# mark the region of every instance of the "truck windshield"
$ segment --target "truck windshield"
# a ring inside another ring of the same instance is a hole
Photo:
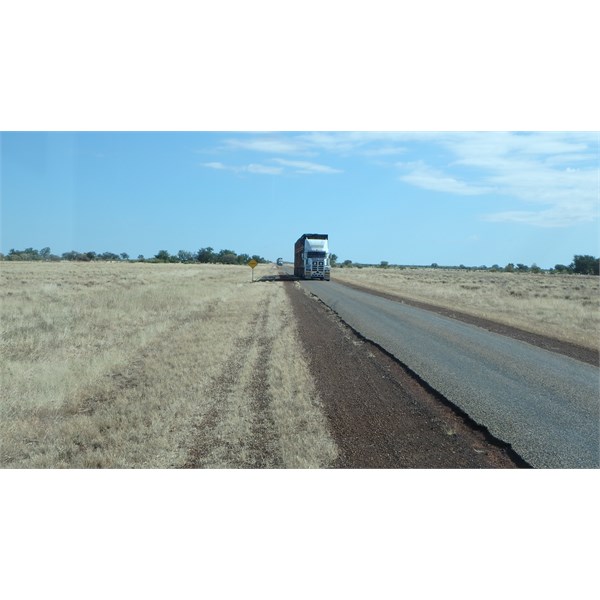
[[[308,258],[325,258],[326,254],[325,252],[314,251],[312,252],[308,252],[307,255]]]

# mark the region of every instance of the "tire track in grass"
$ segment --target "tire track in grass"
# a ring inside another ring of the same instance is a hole
[[[210,302],[201,308],[169,323],[160,334],[151,338],[143,345],[132,351],[127,361],[116,364],[98,378],[91,381],[60,406],[37,411],[36,420],[29,426],[32,431],[44,430],[44,443],[13,459],[14,466],[41,468],[102,468],[165,467],[177,460],[175,456],[179,453],[180,438],[187,415],[193,408],[199,385],[193,374],[198,358],[191,350],[194,346],[195,328],[213,314],[216,302]]]
[[[204,415],[196,426],[196,439],[184,467],[189,468],[281,468],[283,464],[271,411],[271,398],[267,381],[268,366],[273,345],[266,332],[271,298],[267,295],[266,304],[257,304],[257,310],[250,316],[254,321],[250,334],[237,338],[233,350],[208,393],[213,399],[212,408]]]
[[[280,451],[271,409],[272,403],[272,397],[268,383],[268,370],[273,347],[272,341],[267,334],[267,325],[271,300],[269,295],[267,303],[255,328],[257,335],[257,360],[252,366],[252,375],[250,381],[250,394],[251,400],[250,405],[253,420],[250,444],[252,467],[257,468],[261,467],[278,468],[283,467],[283,460]]]

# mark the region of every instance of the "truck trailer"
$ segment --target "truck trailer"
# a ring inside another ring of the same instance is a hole
[[[328,234],[303,234],[296,242],[294,248],[294,275],[302,279],[317,279],[330,281],[330,256],[328,244]]]

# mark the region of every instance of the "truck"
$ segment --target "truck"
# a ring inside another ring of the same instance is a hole
[[[282,266],[283,264],[283,258],[279,257],[276,262],[277,266]]]
[[[299,278],[304,279],[316,279],[330,281],[330,256],[328,242],[328,234],[314,234],[304,233],[296,242],[294,248],[294,275]]]

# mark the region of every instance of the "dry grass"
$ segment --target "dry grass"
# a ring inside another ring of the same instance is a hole
[[[187,463],[193,448],[198,466],[218,467],[267,466],[298,467],[322,467],[330,465],[338,452],[330,437],[297,336],[292,313],[282,284],[251,282],[248,267],[205,265],[2,263],[0,267],[0,466],[26,468],[146,467],[151,468],[179,467]],[[270,272],[271,265],[257,266],[255,278]]]
[[[331,279],[357,284],[377,290],[486,318],[589,348],[598,349],[600,342],[600,278],[592,276],[516,273],[435,269],[406,269],[369,267],[336,269]]]

